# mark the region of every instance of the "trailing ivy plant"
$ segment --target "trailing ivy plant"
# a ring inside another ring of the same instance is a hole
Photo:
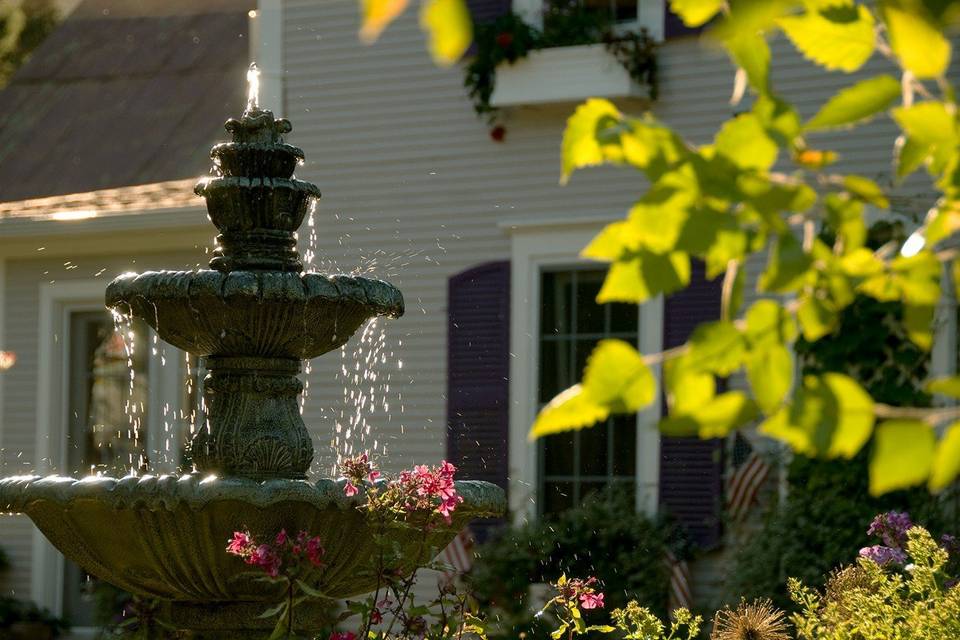
[[[526,57],[531,51],[548,48],[603,43],[609,52],[628,72],[637,83],[646,87],[651,101],[657,97],[655,43],[645,28],[637,32],[616,30],[612,21],[605,15],[577,4],[565,5],[551,5],[544,11],[542,31],[533,27],[518,15],[510,11],[491,22],[475,26],[475,55],[465,70],[464,84],[473,103],[475,112],[491,126],[497,123],[498,111],[490,103],[496,80],[496,69],[503,64],[512,64]]]
[[[704,260],[708,278],[723,276],[721,320],[700,324],[687,344],[659,353],[641,354],[631,345],[614,339],[601,342],[590,357],[581,383],[561,393],[540,412],[530,433],[532,438],[593,425],[612,413],[637,411],[660,398],[651,366],[662,362],[669,414],[659,425],[665,434],[719,438],[760,418],[759,432],[787,443],[799,454],[825,459],[851,459],[872,439],[869,486],[875,495],[925,482],[933,492],[946,488],[960,471],[960,407],[904,407],[877,401],[850,376],[830,371],[794,380],[793,345],[799,336],[812,343],[832,333],[842,313],[860,294],[882,302],[901,301],[907,337],[919,348],[929,352],[933,342],[933,323],[944,268],[960,270],[950,237],[960,226],[960,134],[955,93],[947,76],[952,48],[943,31],[957,16],[957,4],[930,0],[839,1],[835,2],[672,0],[671,7],[691,28],[712,22],[707,36],[725,48],[736,66],[735,97],[752,92],[752,108],[723,123],[711,144],[693,145],[650,114],[631,118],[605,99],[588,99],[570,118],[562,142],[562,183],[577,169],[598,164],[624,165],[644,173],[650,186],[622,220],[610,224],[583,250],[582,255],[611,265],[597,301],[639,303],[688,286],[693,258]],[[891,145],[898,180],[924,167],[940,195],[918,232],[902,247],[893,241],[875,250],[866,247],[866,207],[886,211],[891,207],[885,191],[870,178],[837,170],[838,153],[809,146],[808,134],[854,127],[883,115],[893,118],[901,133]],[[892,70],[859,81],[835,94],[807,121],[778,94],[771,78],[769,37],[781,31],[806,59],[829,70],[854,73],[876,54]],[[755,253],[766,253],[768,263],[757,284],[758,292],[772,296],[742,310],[745,261]],[[929,393],[960,398],[960,376],[928,382]],[[745,371],[750,390],[718,392],[716,379]],[[832,232],[832,244],[818,235],[824,226]]]

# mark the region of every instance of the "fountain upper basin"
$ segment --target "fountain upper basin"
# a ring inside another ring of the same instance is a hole
[[[202,478],[198,473],[180,476],[90,477],[79,479],[57,476],[19,476],[0,479],[0,510],[25,513],[64,555],[74,560],[90,574],[138,595],[183,602],[269,602],[279,599],[282,587],[264,583],[253,569],[224,550],[233,531],[249,530],[256,539],[270,539],[283,528],[293,533],[304,530],[323,539],[325,566],[313,571],[319,590],[335,599],[366,593],[376,587],[374,571],[379,549],[374,540],[374,524],[358,507],[364,500],[363,492],[351,498],[344,495],[344,480],[269,480],[260,482],[241,478]],[[506,508],[503,489],[481,481],[456,481],[456,490],[464,499],[453,514],[452,524],[435,527],[425,536],[419,528],[391,525],[390,538],[398,543],[404,571],[430,560],[473,518],[502,516]]]
[[[199,356],[247,356],[301,359],[313,358],[342,346],[367,319],[382,315],[398,318],[404,311],[403,295],[390,284],[377,279],[340,275],[270,271],[234,271],[227,273],[211,270],[163,271],[122,275],[111,282],[106,291],[106,306],[142,318],[155,329],[162,339],[181,349]]]

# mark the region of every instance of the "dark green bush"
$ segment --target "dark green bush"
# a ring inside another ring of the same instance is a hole
[[[662,617],[666,614],[668,576],[663,562],[668,543],[673,549],[681,544],[677,530],[666,523],[654,521],[637,511],[631,498],[621,493],[606,493],[588,499],[580,506],[555,517],[504,530],[492,541],[479,548],[477,560],[468,577],[471,588],[483,604],[491,607],[502,627],[500,638],[549,638],[547,631],[533,619],[535,603],[530,602],[528,588],[530,584],[555,581],[563,572],[572,577],[596,576],[602,580],[608,610],[623,605],[633,598]]]

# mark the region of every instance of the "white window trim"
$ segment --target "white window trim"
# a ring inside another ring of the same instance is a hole
[[[506,222],[499,224],[511,237],[510,367],[509,455],[509,507],[514,520],[519,523],[536,518],[536,496],[538,485],[537,445],[528,441],[527,434],[537,412],[537,364],[539,360],[539,323],[540,275],[543,268],[598,264],[580,257],[579,252],[611,218],[591,217],[575,220]],[[658,508],[660,436],[655,426],[660,417],[659,401],[638,414],[637,445],[637,510],[653,515]],[[662,349],[663,321],[662,296],[639,306],[639,346],[642,353],[655,353]],[[659,381],[660,371],[658,365],[653,372]]]
[[[651,37],[657,41],[662,41],[664,37],[665,0],[637,0],[637,21],[618,25],[618,29],[628,30],[646,27]],[[544,0],[512,0],[513,11],[523,18],[526,23],[538,28],[542,28],[542,20]]]
[[[34,464],[35,474],[67,473],[68,392],[69,358],[69,317],[72,312],[104,310],[104,280],[89,279],[41,284],[39,294],[38,372],[35,434],[36,457]],[[63,614],[64,558],[46,539],[35,526],[32,538],[31,600],[57,615]],[[179,350],[168,354],[166,366],[160,367],[160,354],[149,356],[150,398],[168,402],[172,411],[180,411],[183,364]],[[147,448],[152,453],[161,451],[163,446],[162,422],[163,418],[160,402],[154,400],[150,405],[147,426]],[[158,466],[157,471],[164,471],[162,464]]]

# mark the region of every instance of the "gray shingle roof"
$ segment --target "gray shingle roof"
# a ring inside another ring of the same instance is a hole
[[[87,0],[41,44],[0,95],[0,202],[175,180],[203,175],[209,166],[208,149],[214,141],[225,138],[221,123],[244,107],[245,71],[248,61],[248,12],[254,0],[186,2],[182,0]]]

